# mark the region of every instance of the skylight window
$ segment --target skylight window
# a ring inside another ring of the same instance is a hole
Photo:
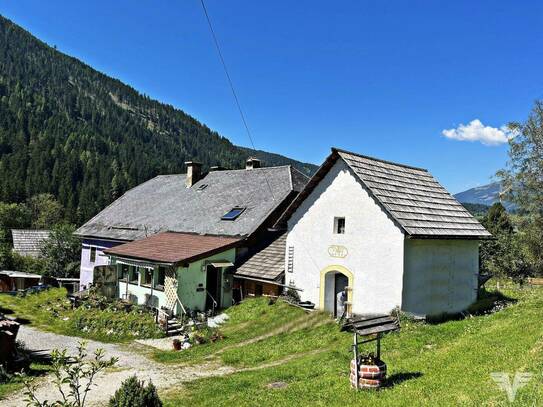
[[[238,218],[245,210],[247,208],[241,207],[235,207],[221,217],[221,220],[234,220]]]
[[[207,188],[208,186],[208,184],[203,184],[199,186],[197,190],[200,191],[201,191]]]

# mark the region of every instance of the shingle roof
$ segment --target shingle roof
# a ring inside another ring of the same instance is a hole
[[[185,174],[158,176],[130,190],[77,230],[75,234],[82,236],[131,241],[164,231],[186,232],[191,233],[234,236],[247,236],[257,229],[274,210],[289,196],[300,191],[307,181],[307,177],[289,166],[281,166],[247,170],[212,171],[190,188],[185,188]],[[221,216],[236,206],[248,208],[234,221],[221,220]],[[208,185],[203,189],[199,189],[204,185]]]
[[[23,256],[39,257],[41,253],[41,248],[45,240],[49,239],[50,231],[48,230],[17,229],[12,229],[13,251]]]
[[[488,238],[492,236],[427,170],[386,161],[346,151],[333,148],[332,153],[283,215],[277,224],[284,223],[308,195],[337,160],[341,159],[346,163],[377,202],[391,217],[408,236],[423,238]]]
[[[263,249],[252,256],[236,269],[235,275],[241,277],[247,277],[275,281],[280,278],[284,271],[286,239],[287,234],[283,233]]]
[[[177,264],[183,262],[191,262],[234,247],[241,240],[236,238],[215,236],[168,232],[163,232],[147,238],[119,245],[104,251],[107,255],[120,257],[172,264]]]

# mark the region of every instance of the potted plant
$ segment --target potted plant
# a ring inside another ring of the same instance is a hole
[[[182,344],[180,340],[178,339],[174,339],[173,342],[173,349],[177,351],[181,350]]]

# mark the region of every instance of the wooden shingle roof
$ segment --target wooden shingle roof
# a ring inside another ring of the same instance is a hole
[[[284,233],[280,235],[267,246],[249,258],[241,265],[237,269],[234,276],[242,277],[246,277],[265,280],[276,281],[281,278],[285,268],[285,256],[286,238],[287,234]]]
[[[473,239],[490,238],[491,234],[425,169],[390,162],[334,148],[332,153],[303,190],[287,210],[278,223],[285,223],[338,159],[342,159],[353,172],[375,200],[390,216],[395,223],[410,237],[425,238],[454,238]]]
[[[13,251],[22,256],[28,256],[36,258],[41,255],[41,248],[44,242],[50,237],[50,230],[17,229],[12,229]]]

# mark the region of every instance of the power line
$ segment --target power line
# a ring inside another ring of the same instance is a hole
[[[205,4],[204,0],[200,0],[210,31],[222,65],[225,73],[232,93],[238,110],[253,150],[257,151],[249,128],[244,114],[232,81],[224,59],[222,54],[221,49]],[[264,177],[266,182],[268,186],[273,200],[275,200],[274,194],[270,184],[264,170]]]

